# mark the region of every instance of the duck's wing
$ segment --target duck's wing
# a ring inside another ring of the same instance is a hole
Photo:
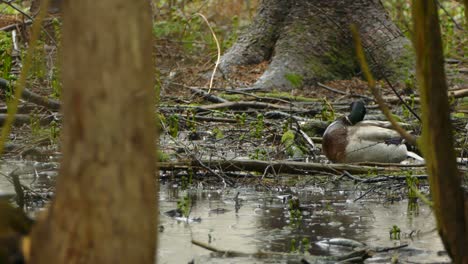
[[[388,140],[398,138],[400,137],[399,133],[393,130],[376,126],[369,126],[355,125],[357,126],[352,126],[347,129],[349,129],[348,136],[351,138],[348,140],[362,140],[380,142],[384,142]]]
[[[369,120],[365,120],[356,124],[355,126],[376,126],[389,129],[392,129],[392,124],[388,121]],[[407,123],[403,123],[399,122],[398,124],[402,127],[406,129],[410,129],[411,127],[411,125]]]

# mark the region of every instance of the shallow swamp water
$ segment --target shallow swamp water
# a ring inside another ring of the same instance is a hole
[[[161,213],[160,218],[161,232],[158,256],[160,263],[188,263],[192,260],[196,263],[297,263],[291,259],[274,257],[261,259],[249,257],[228,258],[216,256],[190,242],[194,240],[209,244],[217,249],[239,251],[246,253],[265,252],[279,252],[290,253],[295,250],[314,255],[325,256],[341,255],[351,252],[350,248],[339,246],[330,246],[325,240],[335,238],[346,238],[366,243],[369,247],[392,247],[404,244],[409,246],[398,250],[376,254],[365,263],[390,263],[393,257],[403,263],[433,263],[450,262],[443,250],[443,245],[434,228],[435,224],[431,211],[426,205],[421,205],[415,210],[408,210],[408,203],[404,201],[390,203],[368,200],[353,201],[359,194],[348,188],[339,188],[311,187],[297,191],[293,189],[288,190],[300,199],[302,208],[302,219],[296,222],[289,212],[289,204],[282,199],[285,192],[275,191],[262,191],[251,188],[216,190],[201,190],[197,189],[182,191],[176,186],[167,183],[160,186],[160,211],[165,212],[177,207],[177,202],[184,196],[189,196],[192,203],[190,216],[201,221],[188,223],[181,220],[177,220]],[[400,240],[390,240],[390,231],[395,224],[401,229]],[[237,210],[234,199],[238,191],[241,202]]]
[[[368,247],[393,247],[404,244],[409,246],[400,249],[376,254],[365,263],[388,263],[397,258],[402,263],[433,263],[450,262],[443,250],[443,246],[435,230],[435,223],[430,209],[421,203],[415,210],[408,210],[408,204],[406,200],[387,202],[377,199],[366,198],[354,201],[363,194],[351,184],[340,184],[310,185],[306,188],[268,191],[264,188],[245,187],[233,189],[197,186],[184,190],[174,181],[162,180],[160,187],[159,205],[160,209],[158,263],[298,263],[303,255],[333,256],[346,254],[353,250],[348,247],[331,245],[325,240],[336,238],[345,238],[365,243]],[[57,163],[39,162],[9,161],[2,164],[1,171],[5,175],[18,168],[23,185],[29,186],[36,197],[28,208],[32,212],[43,206],[53,195],[53,187],[56,177]],[[285,257],[274,256],[261,258],[246,256],[230,258],[213,254],[209,251],[193,244],[192,239],[222,250],[229,250],[247,253],[265,252],[296,253]],[[168,216],[165,212],[176,209],[178,203],[185,198],[190,200],[190,217],[197,221],[188,221]],[[292,217],[287,200],[291,196],[297,197],[301,205],[301,215]],[[0,180],[0,193],[14,193],[13,186],[3,175]],[[395,224],[401,229],[400,239],[390,239],[390,231]]]

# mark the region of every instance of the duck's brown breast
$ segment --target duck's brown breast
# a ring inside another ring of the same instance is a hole
[[[328,127],[325,132],[323,136],[322,147],[323,151],[327,158],[333,162],[343,162],[346,157],[346,147],[348,142],[347,137],[347,127],[341,120],[337,120]]]

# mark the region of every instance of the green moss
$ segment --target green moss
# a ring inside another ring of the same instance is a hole
[[[219,94],[218,96],[229,101],[234,101],[232,102],[241,101],[243,98],[243,96],[236,94],[229,94],[221,93],[223,94]]]
[[[294,88],[297,88],[302,86],[303,84],[303,76],[299,74],[293,73],[287,73],[286,75],[285,73],[285,78],[289,81]]]
[[[291,95],[290,93],[281,91],[271,91],[273,92],[263,93],[257,93],[257,95],[267,97],[282,99],[287,99],[302,102],[315,102],[320,100],[321,99],[313,98],[307,98],[309,97]]]

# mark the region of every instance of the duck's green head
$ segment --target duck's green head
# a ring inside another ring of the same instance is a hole
[[[348,114],[348,119],[352,124],[353,125],[363,120],[366,113],[366,109],[364,103],[361,101],[356,101],[351,104],[351,111],[349,115]]]

